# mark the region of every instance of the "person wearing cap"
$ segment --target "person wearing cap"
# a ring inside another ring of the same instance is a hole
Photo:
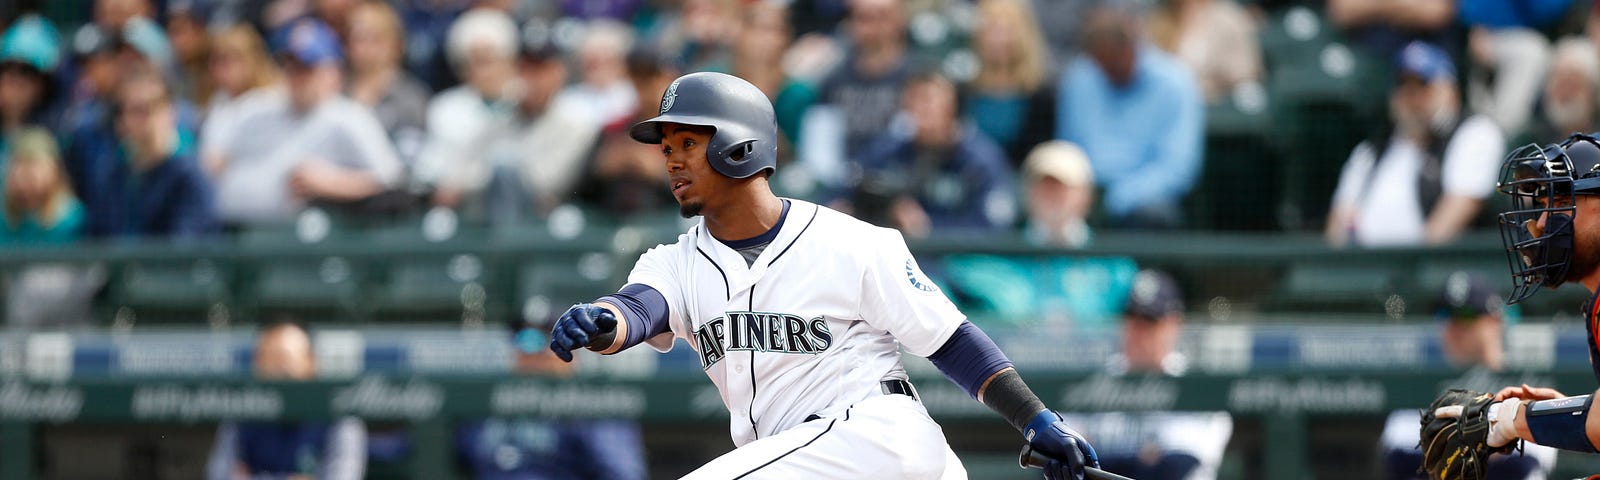
[[[517,81],[515,63],[518,50],[518,30],[512,18],[502,11],[486,8],[476,8],[465,13],[451,26],[446,47],[451,64],[463,81],[461,85],[442,91],[429,102],[427,109],[427,144],[419,154],[415,168],[416,181],[434,187],[465,160],[473,142],[483,135],[496,118],[510,111],[516,100]]]
[[[855,189],[839,203],[845,203],[863,220],[898,229],[909,238],[922,238],[941,233],[979,233],[1011,227],[1016,217],[1015,173],[1001,148],[989,136],[960,118],[957,88],[952,81],[936,73],[913,75],[902,88],[900,113],[893,124],[865,147],[852,162],[861,168],[862,177]]]
[[[359,3],[348,15],[349,77],[344,88],[347,95],[372,109],[395,145],[402,160],[409,165],[414,161],[426,138],[427,107],[431,93],[426,86],[401,67],[406,37],[399,17],[388,3],[375,1]]]
[[[1100,451],[1102,464],[1109,470],[1142,480],[1211,480],[1216,478],[1223,454],[1232,432],[1232,418],[1227,412],[1139,412],[1073,415],[1068,421],[1082,426],[1082,430]],[[1182,293],[1173,278],[1160,270],[1144,269],[1137,273],[1127,291],[1121,318],[1121,351],[1108,360],[1105,373],[1114,376],[1179,377],[1188,372],[1188,359],[1179,349],[1184,320]]]
[[[492,225],[505,225],[547,215],[555,208],[571,201],[601,131],[600,125],[585,110],[588,106],[579,102],[566,84],[569,72],[560,50],[547,42],[525,43],[516,64],[516,106],[510,111],[496,116],[483,132],[470,142],[466,154],[458,158],[456,165],[438,184],[433,198],[434,204],[463,208],[469,215],[486,217]]]
[[[1145,39],[1137,5],[1120,0],[1104,2],[1090,10],[1083,20],[1084,51],[1067,66],[1058,86],[1056,138],[1076,143],[1088,154],[1102,196],[1108,227],[1134,229],[1178,228],[1185,222],[1181,202],[1196,183],[1203,166],[1204,105],[1198,82],[1189,68]]]
[[[1467,372],[1462,378],[1471,384],[1457,384],[1450,387],[1482,391],[1493,391],[1503,386],[1503,378],[1495,375],[1504,371],[1505,363],[1504,337],[1507,309],[1504,296],[1482,275],[1457,270],[1449,275],[1435,303],[1434,316],[1438,325],[1438,338],[1440,349],[1450,366]],[[1384,460],[1386,478],[1394,480],[1424,479],[1418,471],[1423,459],[1423,452],[1418,448],[1420,415],[1416,407],[1393,411],[1386,421],[1380,443]],[[1554,465],[1556,452],[1553,448],[1527,443],[1522,454],[1511,453],[1492,457],[1486,478],[1492,480],[1542,480]]]
[[[1492,119],[1482,115],[1463,115],[1454,66],[1446,52],[1427,42],[1413,42],[1400,51],[1396,59],[1396,77],[1388,101],[1392,130],[1356,146],[1342,169],[1325,230],[1326,241],[1335,246],[1381,247],[1443,244],[1455,239],[1477,217],[1485,199],[1495,188],[1497,168],[1505,151],[1505,136]]]
[[[28,126],[56,127],[57,120],[54,107],[53,78],[59,62],[59,36],[53,25],[43,17],[36,15],[26,15],[13,23],[0,37],[0,166],[4,165],[7,156],[6,137]]]
[[[637,422],[624,419],[548,419],[529,417],[493,417],[480,420],[463,422],[456,430],[456,456],[467,469],[470,478],[504,480],[575,480],[584,479],[631,480],[648,478],[648,473],[642,436]],[[511,322],[512,368],[515,375],[537,378],[569,379],[576,371],[577,364],[563,361],[547,348],[553,319],[535,319],[519,318]]]
[[[275,31],[272,44],[287,76],[288,95],[241,105],[235,127],[240,131],[220,147],[220,173],[216,181],[218,213],[224,222],[236,225],[285,222],[310,202],[349,206],[398,185],[403,168],[381,125],[370,109],[340,94],[343,52],[333,30],[318,20],[302,17]]]
[[[1036,146],[1028,155],[1023,165],[1026,215],[1023,233],[1030,243],[1042,246],[1082,248],[1090,243],[1092,234],[1087,222],[1094,199],[1094,177],[1087,155],[1076,145],[1062,141],[1049,141]]]

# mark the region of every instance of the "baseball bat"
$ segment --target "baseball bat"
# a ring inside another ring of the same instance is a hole
[[[1020,465],[1024,468],[1028,468],[1043,469],[1051,459],[1038,452],[1033,451],[1031,445],[1025,445],[1022,450],[1019,460]],[[1085,467],[1085,478],[1088,480],[1133,480],[1129,478],[1097,468],[1092,467]]]

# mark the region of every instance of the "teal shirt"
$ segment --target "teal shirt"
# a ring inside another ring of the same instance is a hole
[[[85,218],[84,208],[77,200],[71,200],[67,207],[67,211],[61,220],[55,224],[47,227],[43,225],[34,216],[29,215],[17,222],[14,226],[4,211],[0,208],[0,245],[56,245],[74,243],[81,235]]]
[[[1074,329],[1109,329],[1116,325],[1138,269],[1136,262],[1128,257],[1096,257],[1062,256],[1042,258],[1026,256],[974,255],[952,255],[944,258],[943,265],[949,286],[960,292],[961,309],[984,325],[1041,326],[1062,323],[1070,324]]]

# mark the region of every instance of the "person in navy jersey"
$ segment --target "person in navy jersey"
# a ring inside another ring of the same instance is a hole
[[[114,94],[114,121],[118,142],[118,148],[96,153],[111,158],[97,163],[108,166],[98,190],[85,198],[88,234],[93,237],[113,238],[162,237],[176,239],[192,239],[214,232],[216,227],[212,188],[200,169],[192,148],[185,148],[180,137],[184,135],[177,125],[170,92],[158,74],[145,70],[122,80]]]
[[[367,434],[364,424],[358,419],[347,417],[331,421],[267,422],[232,422],[221,424],[206,468],[208,480],[253,479],[288,479],[315,478],[321,480],[361,479],[365,473]],[[257,379],[280,381],[307,381],[315,377],[315,365],[310,337],[302,327],[286,322],[268,325],[258,335],[253,365]]]

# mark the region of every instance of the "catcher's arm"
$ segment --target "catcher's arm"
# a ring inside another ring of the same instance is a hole
[[[1499,446],[1518,439],[1549,447],[1588,453],[1600,452],[1594,445],[1600,445],[1600,415],[1595,415],[1594,395],[1565,397],[1550,389],[1532,389],[1525,385],[1520,389],[1523,394],[1495,395],[1505,399],[1489,407],[1490,429],[1487,442],[1491,446]],[[1447,418],[1460,415],[1462,406],[1448,406],[1437,409],[1435,415]],[[1527,397],[1544,398],[1536,400]]]

